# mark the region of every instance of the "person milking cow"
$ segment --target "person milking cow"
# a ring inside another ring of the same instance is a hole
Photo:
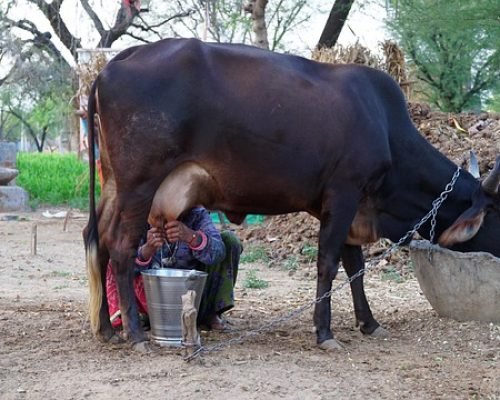
[[[148,311],[143,279],[141,271],[152,268],[159,268],[196,269],[208,273],[198,315],[198,325],[210,330],[224,331],[229,328],[222,314],[234,307],[234,286],[236,281],[240,256],[242,249],[240,241],[232,231],[219,232],[212,220],[208,211],[201,206],[196,206],[185,213],[177,220],[170,221],[161,228],[151,226],[141,240],[135,260],[134,290],[140,316],[146,327],[148,322]],[[119,299],[116,282],[110,262],[108,263],[106,277],[106,286],[109,311],[113,327],[118,328],[122,327]]]

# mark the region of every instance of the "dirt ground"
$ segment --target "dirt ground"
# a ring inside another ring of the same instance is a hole
[[[336,336],[345,346],[344,350],[332,353],[323,352],[315,346],[312,324],[312,306],[296,316],[289,315],[313,299],[315,291],[315,266],[302,266],[294,271],[281,262],[242,264],[236,293],[237,305],[227,316],[234,329],[231,333],[203,333],[203,345],[208,348],[221,343],[221,350],[203,353],[199,358],[187,363],[180,349],[158,348],[151,354],[138,354],[127,345],[115,346],[99,342],[90,333],[86,310],[87,282],[81,233],[88,215],[74,213],[64,230],[64,219],[43,217],[42,212],[0,216],[0,399],[100,399],[117,398],[172,399],[176,398],[243,399],[500,399],[500,324],[460,322],[439,317],[429,305],[412,275],[402,280],[390,279],[375,269],[366,276],[367,293],[376,317],[392,334],[391,339],[374,339],[363,337],[355,327],[349,290],[346,286],[333,295],[333,328]],[[266,289],[244,289],[243,283],[249,270],[257,270],[258,277],[270,283]],[[37,255],[30,255],[32,227],[37,224]],[[251,332],[278,319],[282,320],[261,333]],[[341,283],[345,275],[340,273],[336,283]]]

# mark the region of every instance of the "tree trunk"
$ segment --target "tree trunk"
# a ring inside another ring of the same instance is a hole
[[[265,49],[269,49],[269,46],[267,28],[265,18],[265,11],[268,1],[269,0],[249,0],[249,1],[244,8],[247,12],[251,13],[253,22],[252,25],[254,36],[252,40],[252,44],[257,47]]]
[[[333,47],[336,43],[343,27],[346,21],[354,0],[335,0],[331,11],[318,43],[317,46],[317,50],[325,47],[329,48]]]

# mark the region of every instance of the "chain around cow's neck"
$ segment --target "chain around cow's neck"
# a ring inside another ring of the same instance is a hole
[[[447,184],[444,190],[437,199],[434,200],[432,204],[433,206],[430,212],[432,217],[431,220],[431,224],[430,235],[429,240],[431,244],[434,244],[435,231],[436,225],[436,219],[438,211],[443,202],[447,199],[449,193],[453,191],[455,183],[458,179],[461,170],[458,166],[457,169],[452,177],[451,181]]]

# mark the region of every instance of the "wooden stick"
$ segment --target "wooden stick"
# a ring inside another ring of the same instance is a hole
[[[33,224],[32,226],[31,237],[31,255],[36,255],[37,253],[37,224]]]
[[[64,221],[63,230],[63,232],[66,232],[67,231],[67,227],[68,221],[71,215],[71,209],[69,209],[66,214]]]

